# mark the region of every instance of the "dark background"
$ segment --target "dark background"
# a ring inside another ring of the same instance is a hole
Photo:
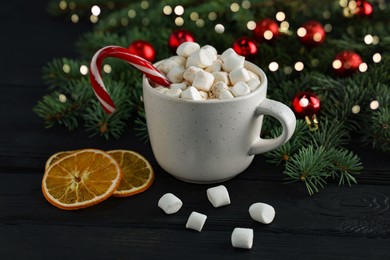
[[[251,166],[237,178],[224,183],[229,191],[232,203],[228,206],[215,209],[207,200],[206,189],[215,185],[198,185],[181,182],[164,172],[157,164],[148,145],[139,141],[130,127],[126,135],[118,141],[107,141],[102,138],[89,138],[83,130],[69,131],[60,127],[45,129],[41,120],[31,109],[41,97],[48,92],[41,79],[43,66],[54,58],[77,57],[74,43],[81,34],[91,28],[91,24],[73,24],[60,19],[49,17],[46,11],[46,1],[1,1],[0,7],[0,110],[2,118],[0,122],[0,259],[39,259],[64,258],[111,259],[178,258],[187,257],[211,259],[243,258],[266,259],[390,259],[390,212],[389,208],[390,184],[390,155],[359,146],[358,142],[351,143],[351,147],[362,159],[365,169],[358,179],[359,184],[351,187],[330,183],[319,193],[309,197],[303,183],[284,184],[281,168],[267,164],[262,156],[257,156]],[[152,164],[156,173],[156,179],[152,187],[143,194],[127,198],[111,198],[93,207],[77,211],[65,211],[55,208],[44,199],[41,190],[41,181],[46,160],[52,154],[59,151],[79,149],[88,147],[103,149],[131,149],[143,154]],[[257,201],[272,204],[276,210],[276,217],[271,224],[265,225],[252,221],[248,213],[249,206]],[[254,244],[251,250],[234,249],[230,242],[231,231],[236,227],[254,228]],[[184,207],[175,215],[166,215],[157,206],[158,199],[166,192],[172,192],[184,201]],[[209,216],[201,233],[185,229],[187,219],[192,210]]]

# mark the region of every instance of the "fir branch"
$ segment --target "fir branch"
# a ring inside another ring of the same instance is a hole
[[[66,86],[62,88],[62,91],[55,91],[50,94],[45,96],[34,106],[33,111],[44,120],[45,127],[49,128],[57,124],[63,125],[70,130],[75,129],[78,125],[78,120],[80,115],[84,109],[88,104],[92,97],[93,93],[88,80],[84,79],[80,81],[70,81]]]
[[[323,188],[326,183],[326,178],[328,178],[330,174],[328,171],[329,161],[328,155],[324,147],[320,147],[316,148],[310,145],[310,146],[301,149],[298,153],[291,157],[291,159],[286,162],[284,173],[286,175],[286,179],[291,182],[300,181],[304,182],[309,194],[313,196],[314,192],[319,192],[319,188]]]
[[[333,148],[328,151],[328,153],[331,157],[330,159],[332,163],[330,165],[330,175],[335,179],[339,179],[338,185],[344,185],[346,181],[350,187],[352,183],[356,184],[357,182],[354,176],[359,174],[363,168],[359,158],[351,152],[344,149],[339,149]]]
[[[90,132],[90,136],[94,136],[98,135],[103,136],[107,139],[111,137],[118,139],[123,133],[127,125],[127,122],[131,115],[133,111],[134,107],[131,101],[129,92],[125,86],[123,82],[108,81],[106,85],[109,93],[116,106],[116,111],[110,115],[106,114],[103,109],[100,103],[95,99],[91,101],[92,105],[86,108],[85,113],[81,116],[85,121],[85,127],[88,132]]]
[[[46,65],[43,69],[43,78],[45,82],[49,87],[49,89],[61,88],[61,86],[66,86],[69,81],[77,80],[81,80],[87,76],[80,74],[80,65],[88,65],[89,63],[85,61],[76,60],[72,59],[64,58],[61,59],[55,59],[51,62]]]

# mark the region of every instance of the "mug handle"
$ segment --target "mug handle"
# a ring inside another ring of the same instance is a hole
[[[281,124],[283,128],[283,131],[281,135],[275,138],[269,139],[263,139],[259,137],[252,146],[249,151],[249,155],[253,155],[262,153],[270,151],[275,149],[282,145],[290,139],[293,134],[295,130],[296,124],[296,118],[293,112],[289,107],[282,103],[277,101],[265,98],[257,107],[255,111],[255,116],[258,117],[262,115],[269,115],[275,117]]]

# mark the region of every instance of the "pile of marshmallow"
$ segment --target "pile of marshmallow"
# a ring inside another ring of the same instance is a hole
[[[200,47],[199,43],[191,42],[183,42],[176,50],[177,55],[162,61],[161,63],[157,65],[157,69],[164,74],[172,83],[169,88],[161,86],[156,86],[155,89],[169,96],[185,99],[201,101],[204,100],[221,100],[230,99],[248,94],[260,86],[260,80],[259,76],[244,67],[245,57],[239,55],[231,48],[227,49],[220,56],[214,47],[207,45]]]
[[[249,213],[252,219],[264,224],[268,224],[272,222],[275,216],[275,211],[273,207],[265,203],[258,202],[251,205],[249,209]],[[249,228],[236,227],[232,232],[231,239],[232,246],[238,248],[251,249],[253,244],[254,233],[253,229]],[[221,185],[207,189],[207,196],[212,205],[216,208],[230,204],[230,197],[227,189],[224,185]],[[172,193],[166,193],[158,200],[158,206],[167,214],[173,214],[179,211],[183,204],[181,200]],[[186,225],[186,228],[195,230],[201,232],[206,221],[207,217],[206,215],[195,211],[193,211],[188,218]]]

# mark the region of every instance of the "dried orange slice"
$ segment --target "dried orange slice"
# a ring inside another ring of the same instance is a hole
[[[80,209],[94,205],[106,199],[111,196],[119,185],[123,175],[120,166],[114,158],[103,151],[95,149],[84,149],[75,152],[56,161],[46,170],[42,180],[42,191],[46,199],[55,206],[62,209],[71,210]]]
[[[151,165],[143,156],[133,151],[125,150],[112,150],[107,152],[109,154],[118,162],[122,170],[123,174],[123,178],[116,190],[112,196],[123,197],[134,195],[143,192],[149,188],[152,184],[154,180],[155,175]]]
[[[60,151],[62,152],[58,152],[49,157],[49,158],[46,162],[45,166],[45,170],[47,170],[50,166],[52,164],[56,161],[71,154],[75,152],[76,151]]]

